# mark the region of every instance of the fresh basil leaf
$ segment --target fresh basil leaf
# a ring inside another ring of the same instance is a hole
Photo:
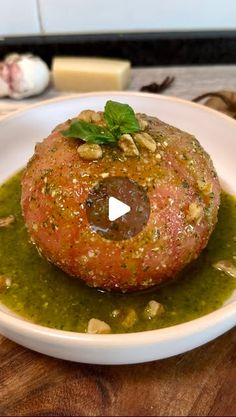
[[[103,127],[90,123],[80,120],[73,122],[68,129],[62,132],[64,136],[74,138],[78,138],[86,142],[91,143],[101,144],[112,143],[116,142],[116,140],[112,133],[107,129]]]
[[[124,104],[110,100],[105,105],[104,117],[110,130],[114,133],[117,138],[120,134],[138,132],[140,128],[138,121],[133,110],[128,104]]]

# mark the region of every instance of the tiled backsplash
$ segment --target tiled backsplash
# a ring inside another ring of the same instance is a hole
[[[40,34],[40,26],[37,5],[37,0],[0,0],[0,36],[12,36],[25,34],[26,35],[36,35]]]
[[[195,30],[229,30],[236,29],[236,0],[230,0],[144,0],[29,0],[0,0],[0,36],[51,34],[71,34],[129,32],[172,31]]]

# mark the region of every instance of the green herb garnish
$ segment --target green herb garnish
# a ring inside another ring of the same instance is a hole
[[[109,100],[105,106],[104,117],[110,130],[114,133],[116,137],[118,137],[123,134],[128,133],[132,133],[136,132],[140,129],[138,121],[135,116],[134,110],[127,104],[125,104]]]
[[[70,128],[65,131],[63,131],[63,135],[67,137],[79,138],[80,139],[84,140],[85,142],[92,143],[100,144],[116,142],[116,140],[111,132],[107,129],[103,127],[101,127],[95,124],[90,123],[80,120],[71,123]]]
[[[128,133],[133,133],[139,131],[140,129],[138,121],[133,110],[129,105],[109,100],[105,106],[104,114],[104,118],[107,124],[107,128],[99,126],[95,124],[86,122],[81,120],[76,121],[71,123],[70,127],[66,130],[62,132],[64,136],[73,138],[77,138],[89,143],[104,144],[114,143],[118,141],[119,137],[123,134]]]

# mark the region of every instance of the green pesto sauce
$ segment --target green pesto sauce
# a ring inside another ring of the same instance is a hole
[[[12,282],[10,288],[0,291],[0,301],[15,312],[38,324],[59,329],[82,332],[86,331],[89,319],[97,318],[106,322],[111,326],[113,333],[132,332],[162,328],[185,322],[200,317],[217,309],[229,298],[236,287],[236,279],[228,276],[212,267],[213,263],[220,260],[229,260],[235,263],[236,255],[236,199],[222,191],[222,199],[218,223],[207,247],[197,261],[191,264],[181,275],[180,279],[167,285],[147,291],[131,294],[106,293],[88,287],[79,280],[69,276],[40,257],[35,247],[30,243],[21,213],[20,202],[20,173],[0,187],[0,218],[13,214],[16,218],[16,222],[8,227],[0,228],[0,274],[11,278]],[[123,328],[120,317],[113,318],[111,312],[117,309],[125,310],[129,308],[135,309],[138,319],[135,325],[128,329]],[[164,311],[161,315],[149,320],[143,314],[145,307],[150,300],[155,300],[164,305]]]

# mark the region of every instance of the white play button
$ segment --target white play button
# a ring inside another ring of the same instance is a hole
[[[129,239],[137,235],[148,223],[150,212],[150,202],[146,190],[132,179],[121,176],[110,176],[99,181],[90,191],[86,200],[86,212],[88,221],[92,231],[109,240],[119,241]]]
[[[118,199],[114,197],[109,197],[109,219],[110,221],[114,221],[126,214],[131,210],[130,206],[129,206]]]

